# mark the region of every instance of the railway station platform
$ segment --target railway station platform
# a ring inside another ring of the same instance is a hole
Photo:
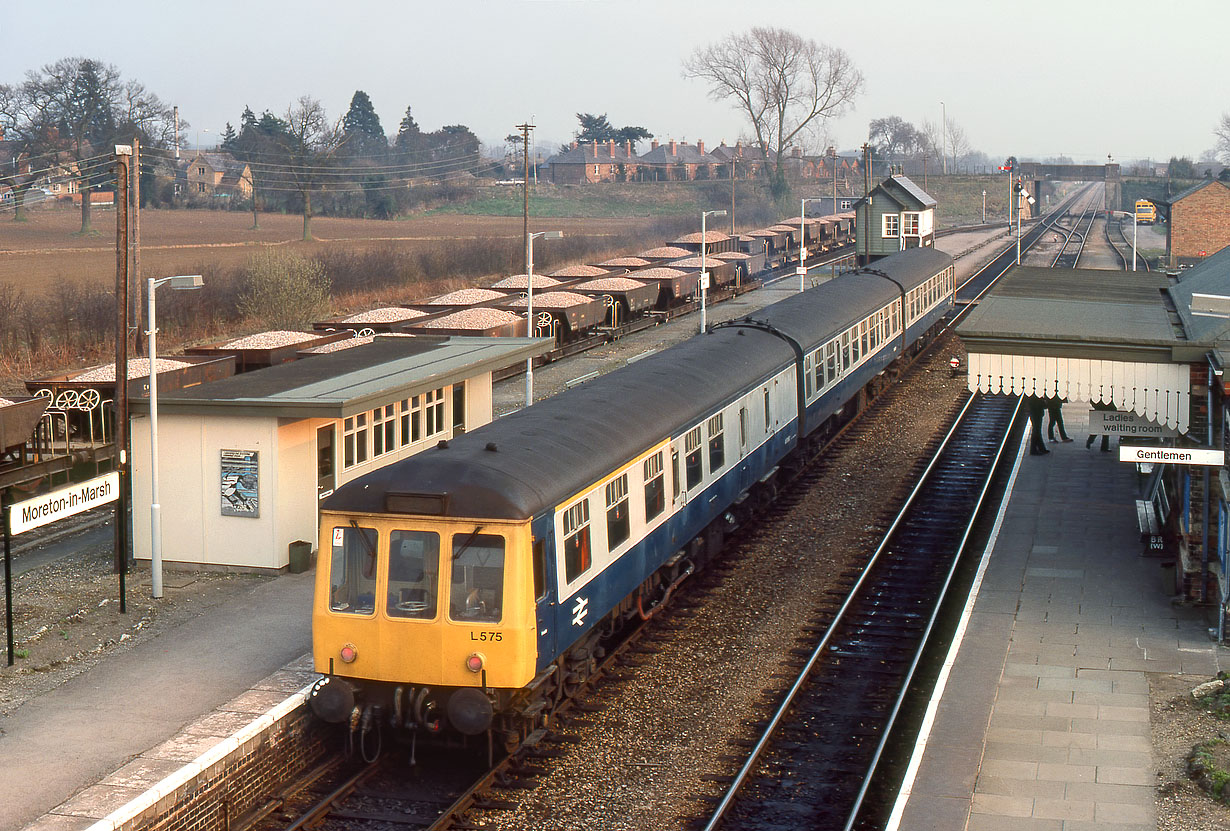
[[[254,721],[318,677],[310,671],[310,610],[314,571],[265,582],[181,626],[96,665],[61,686],[27,702],[4,719],[0,729],[0,830],[79,831],[146,792],[155,784]]]
[[[993,831],[1153,831],[1156,827],[1156,767],[1151,755],[1149,672],[1212,675],[1230,664],[1230,651],[1210,639],[1205,610],[1171,603],[1157,558],[1143,556],[1134,509],[1137,486],[1134,466],[1118,461],[1118,453],[1085,448],[1087,410],[1072,403],[1063,409],[1072,443],[1048,444],[1050,455],[1028,455],[1028,430],[1020,447],[1008,499],[984,558],[963,632],[922,731],[890,829]]]

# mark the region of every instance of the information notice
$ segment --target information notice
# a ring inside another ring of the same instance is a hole
[[[79,484],[72,485],[26,501],[13,504],[10,508],[10,528],[12,535],[16,535],[117,500],[119,493],[119,472],[112,472]]]

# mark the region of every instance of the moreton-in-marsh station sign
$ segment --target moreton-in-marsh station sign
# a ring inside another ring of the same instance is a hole
[[[79,483],[22,502],[13,504],[10,508],[10,532],[15,535],[117,500],[119,492],[119,475],[117,471]]]

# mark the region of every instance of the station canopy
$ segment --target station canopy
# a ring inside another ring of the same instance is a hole
[[[1010,270],[956,329],[968,351],[968,386],[972,392],[1056,396],[1075,401],[1110,404],[1186,433],[1189,426],[1192,364],[1209,362],[1220,374],[1224,346],[1230,349],[1230,318],[1201,315],[1202,295],[1230,296],[1230,252],[1229,248],[1181,275],[1180,281],[1154,272],[1020,267]]]

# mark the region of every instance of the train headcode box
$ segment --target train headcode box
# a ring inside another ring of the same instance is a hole
[[[1133,437],[1176,437],[1179,431],[1166,425],[1157,423],[1130,411],[1108,411],[1090,410],[1089,415],[1089,433]]]

